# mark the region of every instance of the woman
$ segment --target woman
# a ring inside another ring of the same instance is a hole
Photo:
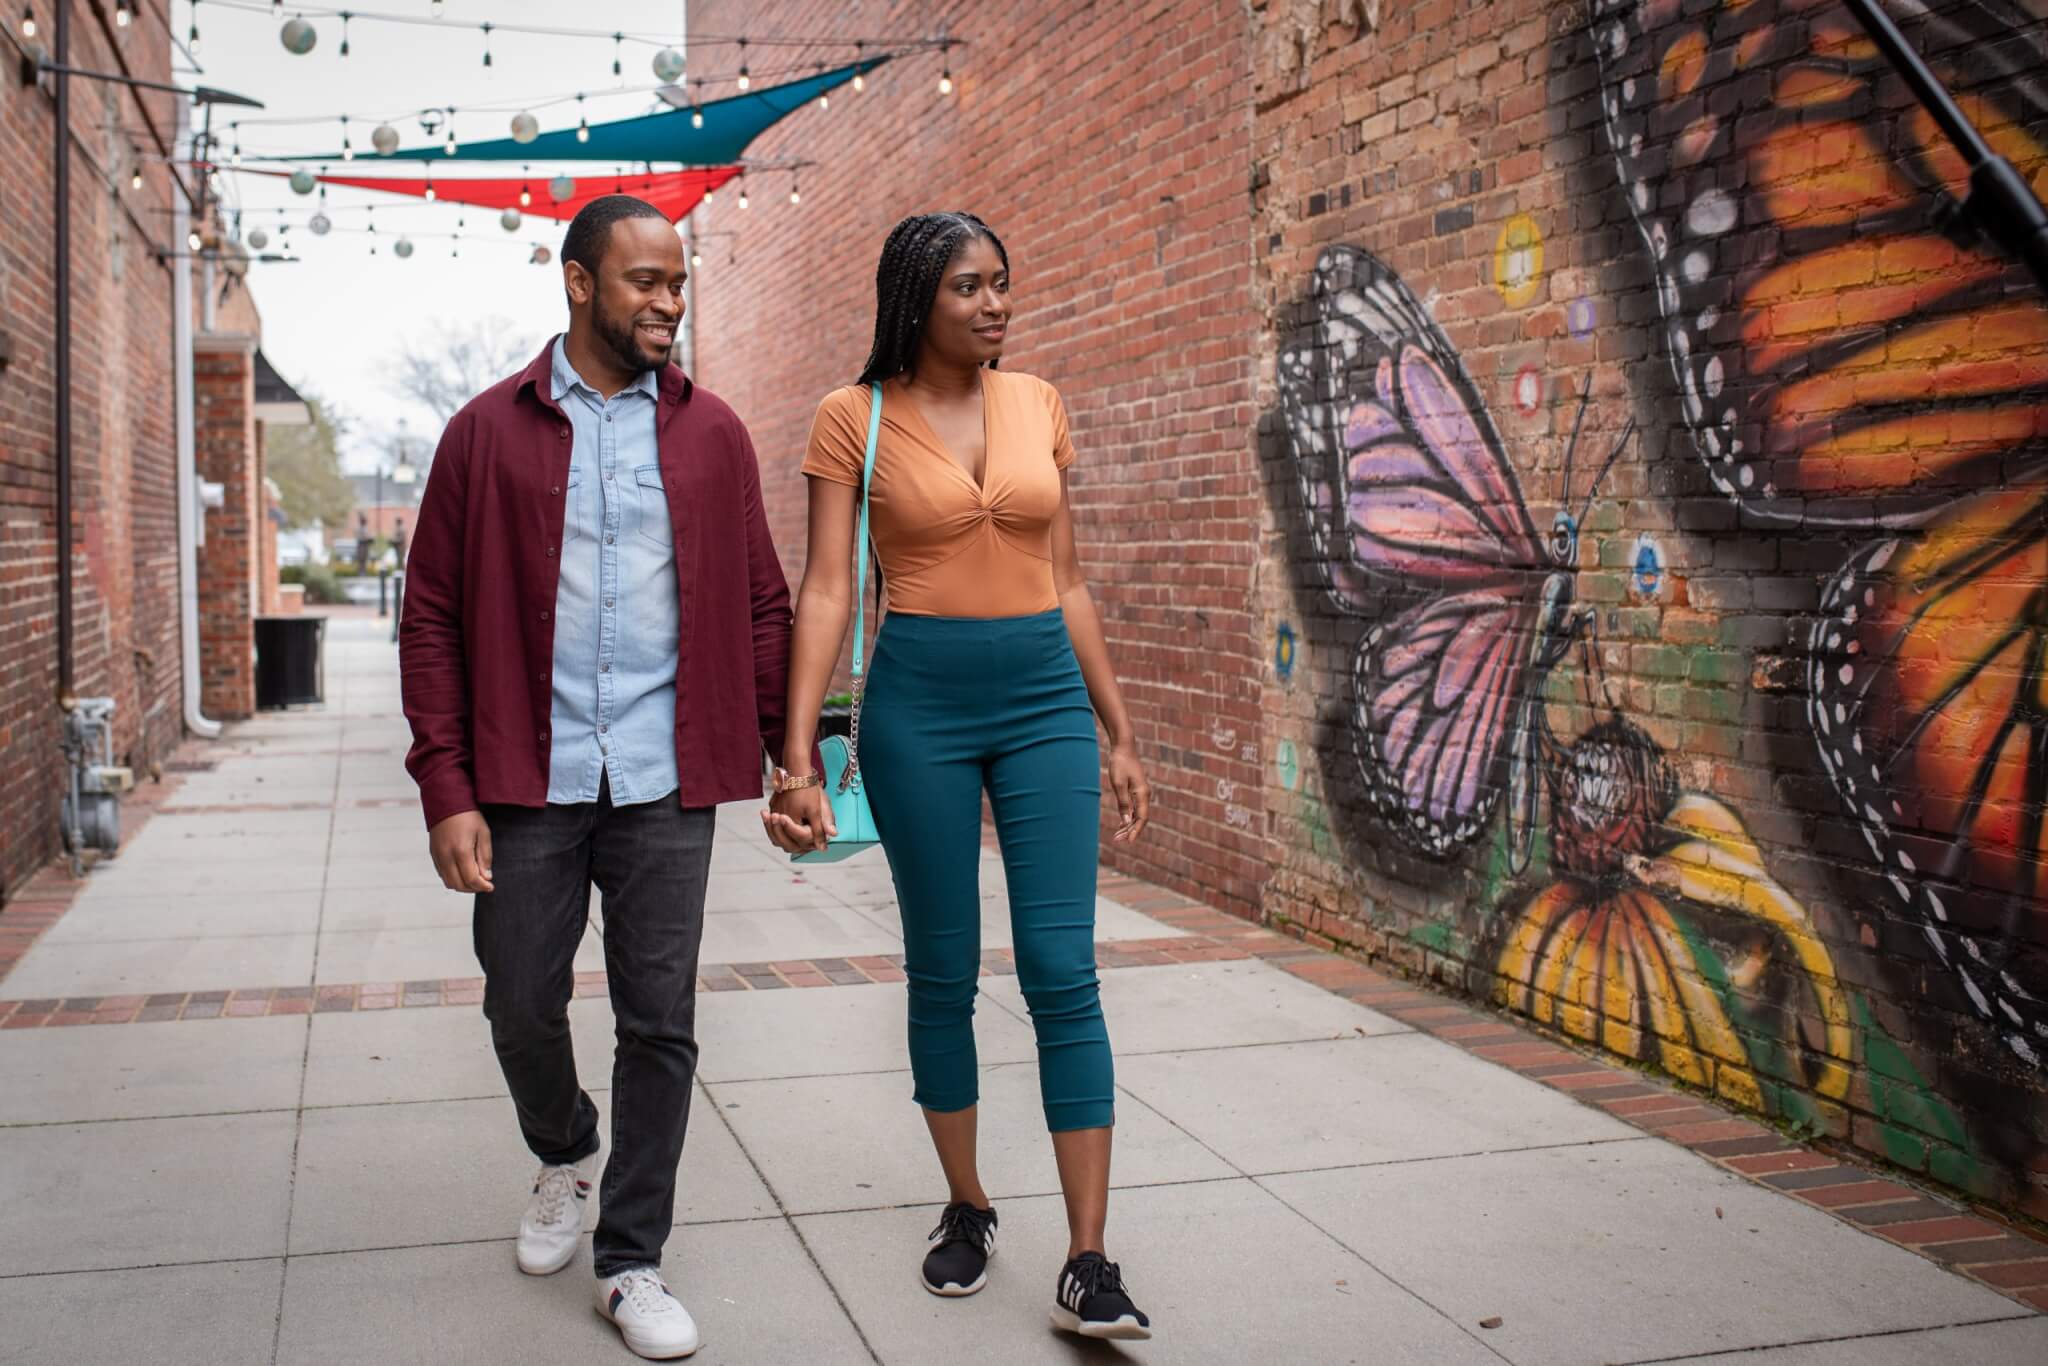
[[[818,409],[803,470],[810,480],[808,560],[795,619],[785,760],[766,822],[772,839],[789,852],[823,848],[835,831],[819,786],[787,787],[810,777],[813,731],[851,616],[853,545],[873,383],[881,382],[883,411],[870,493],[870,523],[889,603],[866,686],[858,743],[869,801],[894,879],[903,923],[914,1086],[950,1192],[922,1268],[923,1285],[935,1295],[968,1296],[982,1288],[998,1222],[976,1171],[976,1063],[972,1016],[980,966],[978,878],[982,792],[993,807],[1009,888],[1018,975],[1037,1033],[1042,1097],[1066,1203],[1071,1246],[1056,1285],[1054,1325],[1089,1337],[1143,1339],[1151,1333],[1104,1250],[1113,1114],[1112,1064],[1093,961],[1101,766],[1094,721],[1099,716],[1110,741],[1109,776],[1122,820],[1113,839],[1133,841],[1147,824],[1150,797],[1099,620],[1076,556],[1065,472],[1075,457],[1060,396],[1040,379],[996,369],[1012,309],[1007,254],[993,231],[968,213],[909,217],[891,232],[880,258],[874,347],[858,383],[828,394]]]

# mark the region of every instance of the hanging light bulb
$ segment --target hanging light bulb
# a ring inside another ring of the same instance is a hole
[[[200,233],[195,230],[188,234],[188,248],[195,252],[201,250],[203,243]]]
[[[518,210],[513,208],[507,208],[501,213],[499,221],[501,227],[508,233],[517,231],[523,222],[522,216]]]
[[[454,235],[451,244],[451,258],[455,258],[459,257],[459,253],[460,233]]]
[[[311,22],[302,17],[294,17],[283,25],[280,31],[280,42],[285,49],[294,55],[303,56],[311,52],[317,44],[318,32]]]
[[[738,194],[738,206],[741,210],[745,210],[749,208],[749,198],[743,184]]]
[[[673,84],[685,71],[685,59],[683,53],[672,47],[665,47],[655,54],[651,64],[653,73],[662,84]]]
[[[614,35],[615,49],[614,60],[612,64],[612,74],[616,77],[622,76],[622,64],[621,59],[623,34],[616,31]]]
[[[414,244],[407,238],[401,237],[394,243],[393,254],[401,259],[411,258],[414,251]]]
[[[693,103],[691,107],[691,121],[693,129],[701,129],[704,125],[704,118],[702,109]]]
[[[576,97],[579,108],[579,122],[576,134],[578,143],[587,143],[590,136],[589,126],[586,117],[581,114],[581,109],[585,96],[579,92]]]
[[[256,226],[251,229],[247,236],[247,244],[252,250],[261,251],[269,245],[269,235],[262,227]]]
[[[949,68],[942,70],[942,74],[938,84],[938,91],[941,96],[950,95],[953,91],[954,85]]]
[[[339,13],[343,24],[343,31],[339,53],[342,58],[347,58],[350,54],[349,25],[352,16],[349,11],[344,10]]]
[[[342,129],[342,160],[351,162],[354,158],[354,153],[348,133],[349,118],[345,115],[340,118]]]
[[[432,5],[431,9],[432,17],[438,20],[444,16],[444,5],[443,0],[432,0]]]
[[[513,141],[522,145],[533,142],[539,135],[538,119],[530,112],[523,111],[513,117],[510,126]]]
[[[707,186],[703,195],[703,202],[707,207],[713,202],[714,196],[714,190]]]
[[[690,257],[690,263],[692,268],[699,268],[702,264],[702,256],[700,252],[693,248]]]
[[[549,181],[548,188],[551,199],[558,203],[566,202],[575,197],[577,187],[574,179],[566,174],[556,176]]]
[[[437,193],[431,179],[431,173],[429,168],[426,177],[423,196],[426,201],[431,202],[437,200]]]
[[[231,165],[239,167],[242,163],[242,155],[239,145],[238,132],[234,138],[231,149]]]
[[[453,120],[456,110],[450,106],[447,111],[448,117],[444,147],[445,154],[452,157],[457,153],[457,141],[453,124]]]
[[[864,74],[860,69],[864,44],[856,41],[855,45],[856,71],[852,81],[852,86],[856,94],[865,90]]]
[[[743,63],[736,79],[737,88],[741,91],[747,91],[750,87],[750,76],[747,68]]]
[[[746,58],[747,40],[743,37],[737,40],[740,52],[740,65],[736,83],[739,90],[743,92],[748,90],[750,86],[750,78]]]
[[[801,202],[799,189],[793,175],[791,189],[789,199],[792,206],[797,205]]]
[[[126,0],[117,0],[116,11],[116,24],[122,28],[126,28],[132,23],[132,13]]]
[[[493,67],[493,60],[490,45],[490,36],[494,26],[487,22],[481,25],[484,40],[484,50],[481,64],[487,69]]]
[[[195,55],[199,52],[201,40],[196,20],[199,0],[192,0],[192,11],[191,22],[188,29],[187,46],[188,52]],[[33,32],[33,22],[31,18],[29,25],[29,32]]]
[[[532,198],[529,184],[523,182],[519,194],[519,201],[522,208],[531,206]],[[522,175],[525,176],[529,171],[529,167],[522,167]]]
[[[530,263],[544,266],[552,260],[552,252],[547,246],[536,244],[533,248],[530,257]]]
[[[400,134],[394,126],[384,123],[373,130],[372,143],[374,150],[381,156],[391,156],[397,151],[400,143]]]
[[[143,174],[139,165],[133,169],[130,180],[131,189],[140,191],[143,187]]]

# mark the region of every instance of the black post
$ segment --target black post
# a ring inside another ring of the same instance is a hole
[[[1956,105],[1951,97],[1876,0],[1845,0],[1850,9],[1970,169],[1970,190],[1962,205],[1968,221],[2029,270],[2044,293],[2048,293],[2048,211],[2011,163],[1995,153]]]
[[[60,699],[70,699],[74,691],[71,381],[70,348],[70,171],[69,148],[70,91],[68,74],[60,70],[54,74],[55,88],[54,324],[55,328],[55,501],[57,564],[57,626]],[[60,67],[69,61],[69,2],[55,5],[54,56]]]

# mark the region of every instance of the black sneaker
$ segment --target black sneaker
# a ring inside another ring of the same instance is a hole
[[[1128,1340],[1150,1339],[1149,1318],[1137,1309],[1122,1284],[1119,1267],[1097,1252],[1087,1252],[1065,1264],[1056,1288],[1056,1305],[1050,1318],[1054,1327],[1090,1338]]]
[[[946,1206],[938,1225],[929,1236],[933,1245],[923,1262],[921,1280],[928,1292],[952,1298],[974,1294],[986,1285],[986,1265],[994,1250],[997,1219],[994,1209],[981,1209],[965,1201]]]

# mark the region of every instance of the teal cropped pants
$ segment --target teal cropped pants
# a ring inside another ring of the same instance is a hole
[[[858,740],[871,808],[895,883],[903,927],[909,1003],[909,1050],[918,1104],[937,1112],[965,1110],[978,1100],[977,1062],[972,1023],[981,965],[979,872],[983,791],[990,798],[1006,872],[1019,982],[1036,1034],[1044,1115],[1051,1131],[1103,1127],[1113,1122],[1113,1069],[1093,953],[1100,796],[1100,761],[1093,712],[1060,612],[1018,618],[978,619],[889,615],[876,643]]]

